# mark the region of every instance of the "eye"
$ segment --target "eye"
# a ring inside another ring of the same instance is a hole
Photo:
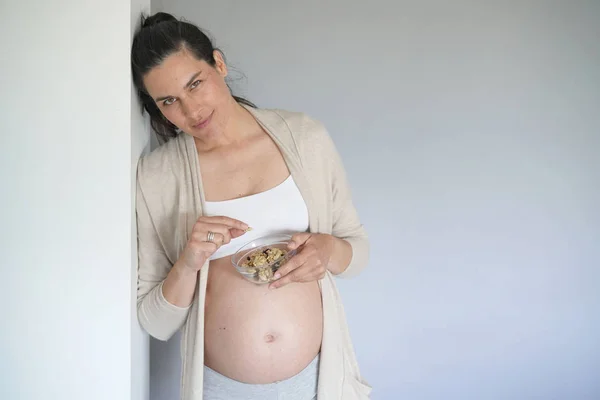
[[[163,102],[163,104],[167,106],[173,104],[176,100],[175,98],[171,97],[172,98],[165,99]]]
[[[193,82],[190,86],[191,89],[193,89],[197,87],[201,82],[201,80],[197,80]]]

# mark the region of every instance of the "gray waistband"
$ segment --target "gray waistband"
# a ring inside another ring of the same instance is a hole
[[[229,378],[217,372],[206,366],[204,368],[204,400],[255,400],[311,400],[316,398],[317,390],[319,363],[320,356],[319,355],[304,369],[296,375],[288,379],[270,384],[249,384],[236,381]]]

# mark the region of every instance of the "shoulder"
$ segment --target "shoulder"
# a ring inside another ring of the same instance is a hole
[[[302,112],[278,109],[274,109],[269,111],[271,111],[283,120],[295,137],[307,140],[319,138],[320,136],[328,134],[324,124],[319,120],[306,113]]]
[[[301,154],[308,151],[313,152],[323,149],[329,149],[332,143],[331,138],[325,125],[318,119],[304,112],[286,110],[282,109],[260,109],[255,111],[258,117],[269,127],[271,127],[274,134],[279,135],[281,140],[289,139]]]

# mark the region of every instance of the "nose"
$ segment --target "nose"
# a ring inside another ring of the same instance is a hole
[[[197,122],[202,114],[202,105],[192,96],[188,96],[183,103],[183,110],[185,116],[193,121]]]

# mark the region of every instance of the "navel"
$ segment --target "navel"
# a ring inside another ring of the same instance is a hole
[[[266,343],[272,343],[276,340],[276,336],[272,334],[269,334],[265,335],[264,339]]]

